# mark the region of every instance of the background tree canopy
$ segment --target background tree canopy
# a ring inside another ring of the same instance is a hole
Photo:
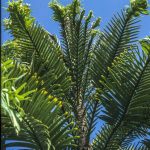
[[[1,149],[19,147],[39,150],[108,150],[148,150],[150,147],[150,54],[150,35],[141,40],[138,39],[140,17],[145,15],[149,15],[147,0],[130,0],[130,5],[113,16],[111,20],[102,32],[99,27],[102,18],[93,18],[93,12],[91,11],[86,15],[80,1],[74,0],[69,5],[64,6],[54,0],[49,3],[49,7],[53,10],[53,20],[59,23],[60,35],[60,39],[50,33],[39,24],[32,15],[28,4],[24,4],[22,0],[8,2],[9,17],[4,20],[5,29],[12,35],[13,39],[9,40],[2,45],[2,61],[1,65],[2,73],[1,111],[2,127],[1,139],[2,139]],[[105,123],[101,126],[95,136],[91,141],[91,136],[95,131],[97,124],[102,121]],[[140,142],[133,143],[136,139]]]

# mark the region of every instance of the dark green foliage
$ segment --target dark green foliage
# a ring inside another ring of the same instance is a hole
[[[131,0],[130,6],[113,17],[106,27],[103,31],[97,29],[100,23],[100,17],[93,21],[93,13],[91,10],[86,17],[84,8],[82,8],[79,0],[74,0],[71,4],[64,6],[55,1],[50,2],[49,5],[53,11],[53,19],[59,23],[61,37],[60,41],[39,25],[31,15],[30,9],[28,5],[23,3],[22,0],[9,2],[8,6],[9,18],[4,20],[5,27],[13,37],[12,42],[10,40],[3,44],[2,49],[2,112],[1,118],[2,120],[2,147],[27,147],[31,149],[50,150],[109,150],[145,150],[149,149],[150,110],[150,40],[149,36],[140,41],[142,49],[138,46],[139,23],[141,14],[148,14],[147,6],[147,0]],[[100,129],[91,143],[91,136],[95,131],[97,122],[103,120],[104,124]],[[139,139],[139,143],[133,143],[135,139]],[[5,142],[11,140],[10,144]]]

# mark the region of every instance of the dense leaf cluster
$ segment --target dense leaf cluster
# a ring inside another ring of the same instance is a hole
[[[52,1],[49,5],[53,12],[53,19],[59,23],[61,40],[59,41],[55,36],[51,34],[35,21],[35,18],[31,16],[31,11],[28,4],[24,4],[22,0],[8,2],[8,6],[9,18],[4,20],[5,29],[9,31],[13,38],[2,45],[2,86],[1,101],[2,113],[1,117],[2,121],[2,132],[1,137],[2,141],[1,148],[16,147],[20,147],[41,150],[148,150],[150,147],[150,82],[150,37],[148,36],[144,39],[140,40],[141,48],[138,43],[139,21],[141,14],[149,14],[148,9],[148,4],[146,0],[131,0],[130,6],[114,16],[103,31],[98,30],[101,19],[98,18],[93,21],[93,13],[91,10],[86,17],[84,8],[82,8],[79,0],[75,0],[67,6],[63,6],[56,1]],[[91,136],[95,131],[98,122],[104,121],[104,123],[97,133],[95,138],[91,140]],[[139,142],[133,143],[137,138]]]

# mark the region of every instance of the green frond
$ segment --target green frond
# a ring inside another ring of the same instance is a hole
[[[134,47],[133,43],[137,41],[137,38],[139,31],[140,26],[138,25],[139,19],[139,17],[134,17],[134,15],[136,12],[136,10],[132,10],[131,14],[124,10],[124,12],[122,9],[121,13],[117,13],[117,15],[114,15],[114,16],[108,24],[102,33],[100,34],[98,39],[95,45],[94,49],[93,64],[92,68],[93,76],[93,80],[94,84],[98,87],[101,87],[99,80],[101,80],[101,75],[108,76],[108,72],[107,68],[112,66],[112,64],[115,58],[120,55],[120,53],[124,52],[126,50],[131,50],[133,46]]]
[[[69,113],[61,114],[62,101],[55,97],[47,94],[49,93],[45,90],[40,88],[41,83],[36,73],[33,77],[27,65],[20,64],[14,64],[12,60],[8,60],[2,64],[3,76],[4,82],[2,82],[3,91],[2,94],[3,98],[7,93],[6,99],[2,98],[2,102],[8,106],[2,104],[2,109],[4,109],[2,116],[2,126],[3,130],[2,135],[3,147],[27,147],[33,149],[60,149],[68,147],[72,148],[76,146],[74,140],[79,138],[71,134],[77,130],[72,122],[68,123],[68,120],[73,120]],[[11,92],[12,83],[15,85],[14,91]],[[35,88],[39,88],[37,92],[33,92]],[[15,131],[16,126],[19,131],[17,129],[18,136]],[[15,82],[10,83],[7,82],[15,80]],[[9,142],[10,138],[12,140]],[[13,124],[15,127],[14,129]]]
[[[112,134],[113,127],[108,125],[102,127],[100,132],[98,133],[96,137],[92,143],[92,146],[94,150],[104,150],[106,146],[109,141],[108,142],[111,132]]]
[[[150,56],[150,36],[147,36],[147,37],[141,40],[140,39],[140,43],[142,47],[142,48],[146,55],[148,55],[150,58],[149,54]]]
[[[92,72],[92,76],[94,85],[97,89],[98,95],[101,95],[102,91],[103,91],[105,86],[101,84],[100,79],[101,81],[103,76],[107,78],[108,78],[110,74],[108,70],[109,67],[110,69],[113,65],[113,63],[117,56],[118,56],[123,52],[127,50],[130,51],[135,47],[133,44],[136,40],[139,30],[139,26],[136,24],[139,22],[138,18],[135,18],[134,15],[136,11],[134,9],[131,14],[126,11],[121,11],[121,13],[114,16],[111,21],[106,27],[103,32],[99,33],[99,37],[94,46],[94,54],[92,57],[93,61],[92,62],[92,69],[91,67]],[[114,109],[110,102],[111,100],[109,100],[110,106],[109,104],[110,108],[108,109],[111,109],[110,114],[113,113]],[[115,122],[114,118],[112,119],[110,117],[104,118],[108,121],[112,123],[112,120]],[[94,107],[97,107],[98,103],[99,102],[97,102]],[[110,99],[110,96],[108,96],[109,98]]]
[[[94,150],[103,150],[107,149],[118,150],[123,150],[127,148],[132,142],[138,138],[143,137],[147,135],[147,129],[140,129],[142,128],[135,126],[137,127],[133,127],[130,129],[125,127],[121,127],[117,129],[116,130],[116,126],[105,124],[107,125],[103,126],[92,143],[92,146]],[[140,146],[142,146],[141,144]]]
[[[21,121],[24,114],[24,112],[22,108],[20,106],[21,101],[25,100],[29,100],[30,96],[34,91],[35,93],[35,89],[32,89],[24,91],[25,87],[27,83],[25,82],[23,82],[18,85],[17,86],[17,82],[21,82],[19,81],[27,74],[28,70],[26,67],[26,65],[17,63],[10,59],[9,59],[5,61],[2,61],[1,67],[2,73],[2,85],[1,83],[2,88],[1,95],[2,109],[3,113],[7,114],[10,118],[14,127],[15,128],[16,128],[17,133],[19,132],[20,128],[18,121],[20,120]]]
[[[132,145],[132,143],[137,143],[135,142],[138,138],[139,141],[144,138],[147,137],[148,130],[147,127],[142,128],[140,124],[138,128],[138,126],[132,127],[132,129],[131,130],[127,130],[127,133],[124,137],[120,143],[121,143],[121,146],[119,146],[123,149],[125,149],[130,145]],[[141,146],[142,146],[142,144],[138,144]]]
[[[77,92],[77,96],[80,92],[81,88],[83,88],[83,96],[85,92],[87,87],[88,74],[88,70],[87,67],[89,66],[90,52],[92,49],[92,45],[94,38],[95,34],[92,29],[96,28],[99,24],[100,20],[99,19],[94,23],[93,24],[93,28],[90,28],[89,25],[91,21],[92,13],[90,12],[88,16],[84,19],[85,10],[80,9],[80,4],[78,0],[76,0],[72,2],[72,4],[65,6],[63,6],[57,3],[53,3],[49,6],[53,9],[54,13],[54,19],[60,23],[61,29],[60,34],[61,32],[62,40],[62,47],[64,54],[64,60],[70,72],[69,72],[74,83],[74,93]],[[77,98],[75,97],[75,99],[79,99]],[[83,85],[83,87],[80,86]]]
[[[71,147],[73,148],[75,146],[74,140],[79,137],[73,136],[72,137],[72,132],[77,130],[72,122],[68,124],[67,121],[69,117],[71,120],[71,116],[68,114],[60,115],[61,108],[60,101],[53,97],[47,96],[44,91],[34,93],[30,99],[32,100],[30,101],[25,101],[21,103],[21,107],[22,107],[25,113],[24,118],[23,116],[22,122],[20,122],[21,129],[18,135],[16,135],[13,131],[13,129],[10,123],[5,121],[3,125],[3,131],[2,133],[3,141],[7,141],[11,139],[12,141],[9,143],[7,143],[3,146],[8,147],[20,147],[20,146],[25,148],[26,147],[33,149],[56,149],[61,150],[62,148]],[[10,132],[6,132],[9,128]],[[68,130],[71,128],[72,126],[72,130]]]
[[[126,150],[149,150],[147,148],[139,143],[135,144],[132,144],[125,148],[123,149]],[[121,148],[117,150],[122,150],[122,148]]]
[[[63,127],[60,131],[60,128],[57,128],[57,132],[52,135],[49,132],[49,128],[43,124],[40,120],[35,119],[35,118],[28,115],[23,119],[23,120],[21,124],[22,127],[20,132],[18,136],[17,136],[12,132],[8,132],[11,134],[3,134],[4,139],[8,141],[7,142],[10,140],[14,140],[14,141],[7,143],[3,146],[12,148],[15,147],[20,147],[35,149],[56,149],[61,150],[64,146],[64,148],[68,146],[70,147],[74,147],[75,145],[76,144],[71,144],[73,140],[74,142],[75,137],[68,136],[71,132],[68,131],[68,127]],[[6,130],[10,129],[10,127],[5,127],[4,130],[6,133]]]
[[[80,7],[80,4],[78,0],[74,0],[70,5],[64,6],[61,5],[57,3],[53,3],[49,6],[53,9],[53,14],[54,20],[59,22],[61,27],[60,32],[62,40],[61,39],[62,48],[64,55],[64,61],[66,65],[69,70],[69,74],[73,83],[72,87],[69,94],[72,97],[69,97],[69,101],[72,107],[74,112],[77,119],[80,118],[84,118],[84,121],[81,121],[81,119],[77,122],[79,122],[79,130],[84,130],[81,128],[85,128],[83,133],[87,136],[87,139],[89,139],[95,125],[96,120],[95,117],[98,113],[95,114],[99,109],[94,110],[93,109],[94,113],[92,116],[87,115],[88,123],[89,125],[86,124],[85,127],[81,127],[84,123],[82,122],[86,122],[86,118],[86,112],[91,111],[93,111],[87,106],[86,99],[87,99],[90,92],[89,92],[92,87],[91,83],[90,82],[90,70],[89,70],[91,63],[91,56],[93,48],[95,38],[98,34],[98,30],[96,30],[96,27],[98,27],[100,22],[100,18],[99,18],[94,22],[92,22],[93,14],[91,10],[87,16],[85,16],[85,10]]]
[[[49,85],[46,85],[49,92],[61,97],[68,91],[70,83],[70,77],[66,74],[68,74],[67,68],[66,68],[64,63],[63,62],[63,57],[60,46],[58,44],[54,38],[44,29],[39,25],[35,23],[34,23],[33,19],[30,15],[30,10],[28,6],[17,1],[18,2],[13,2],[9,4],[8,9],[10,15],[9,18],[9,22],[11,22],[11,26],[7,27],[7,24],[6,26],[14,37],[16,41],[18,46],[22,52],[21,60],[30,63],[32,67],[32,73],[33,73],[37,72],[41,77],[44,82],[49,82]],[[60,90],[56,91],[56,86]]]
[[[121,143],[125,140],[129,131],[130,130],[124,129],[120,129],[116,131],[116,127],[112,125],[111,126],[109,125],[104,125],[101,129],[97,134],[96,138],[93,140],[92,145],[93,149],[96,150],[108,150],[110,149],[115,150],[119,148],[120,147],[122,147]],[[128,142],[130,142],[129,139]],[[131,141],[131,138],[130,139]]]
[[[150,60],[143,52],[142,56],[138,50],[137,50],[133,52],[126,52],[119,57],[117,59],[114,63],[112,69],[109,68],[109,79],[103,78],[103,82],[102,80],[101,83],[104,87],[103,93],[101,97],[101,101],[105,109],[103,112],[105,114],[100,117],[109,124],[115,126],[113,133],[114,135],[119,129],[123,128],[132,129],[133,127],[141,125],[142,126],[146,125],[148,128],[150,119],[149,116],[149,108],[150,108],[149,104],[150,94],[149,96],[150,91],[149,86],[150,88]],[[111,136],[110,141],[112,137],[113,136]]]
[[[89,99],[87,103],[89,104],[86,105],[87,115],[87,121],[88,125],[87,130],[88,128],[87,139],[89,143],[90,141],[90,136],[94,131],[99,120],[99,116],[101,108],[101,103],[97,100],[90,98],[92,99]]]

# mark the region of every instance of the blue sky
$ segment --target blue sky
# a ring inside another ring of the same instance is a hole
[[[101,22],[100,30],[104,30],[103,29],[109,20],[110,20],[114,13],[118,12],[127,5],[129,4],[129,0],[81,0],[82,2],[83,7],[85,8],[87,14],[90,10],[93,10],[95,18],[96,17],[101,17],[102,21]],[[58,23],[54,22],[52,19],[52,11],[49,7],[48,9],[48,3],[51,1],[49,0],[24,0],[24,2],[31,4],[32,15],[37,19],[35,20],[48,30],[51,34],[56,34],[58,38],[59,36],[59,32]],[[150,16],[143,16],[142,15],[140,25],[141,23],[141,28],[139,36],[139,39],[143,38],[148,35],[150,35]],[[2,43],[9,39],[10,37],[8,33],[6,32],[4,32],[4,28],[2,26]],[[60,0],[58,1],[65,5],[71,2],[73,0]],[[8,15],[6,11],[2,8],[2,19],[6,18]],[[2,0],[2,7],[7,7],[7,0]],[[93,137],[96,135],[94,134],[91,136]],[[100,126],[97,126],[97,130],[99,127]],[[98,124],[101,125],[101,123]]]
[[[124,6],[129,4],[129,0],[81,0],[82,4],[86,11],[87,14],[90,10],[93,10],[95,18],[96,17],[101,17],[102,19],[100,29],[102,30],[113,15],[115,13],[121,11],[119,10],[123,8],[126,7]],[[39,23],[47,29],[50,33],[55,34],[59,37],[59,31],[58,24],[52,20],[52,12],[50,8],[48,8],[48,3],[51,1],[49,0],[24,0],[24,2],[31,4],[32,15],[34,16]],[[147,35],[150,34],[150,16],[142,16],[141,19],[141,31],[139,35],[139,38],[143,38]],[[4,32],[3,27],[2,29],[2,43],[8,39],[10,38],[8,34],[9,33]],[[60,2],[65,5],[71,2],[73,0],[57,0]],[[7,17],[8,15],[6,11],[2,8],[2,19]],[[2,7],[6,7],[7,5],[7,1],[9,0],[2,0]]]

